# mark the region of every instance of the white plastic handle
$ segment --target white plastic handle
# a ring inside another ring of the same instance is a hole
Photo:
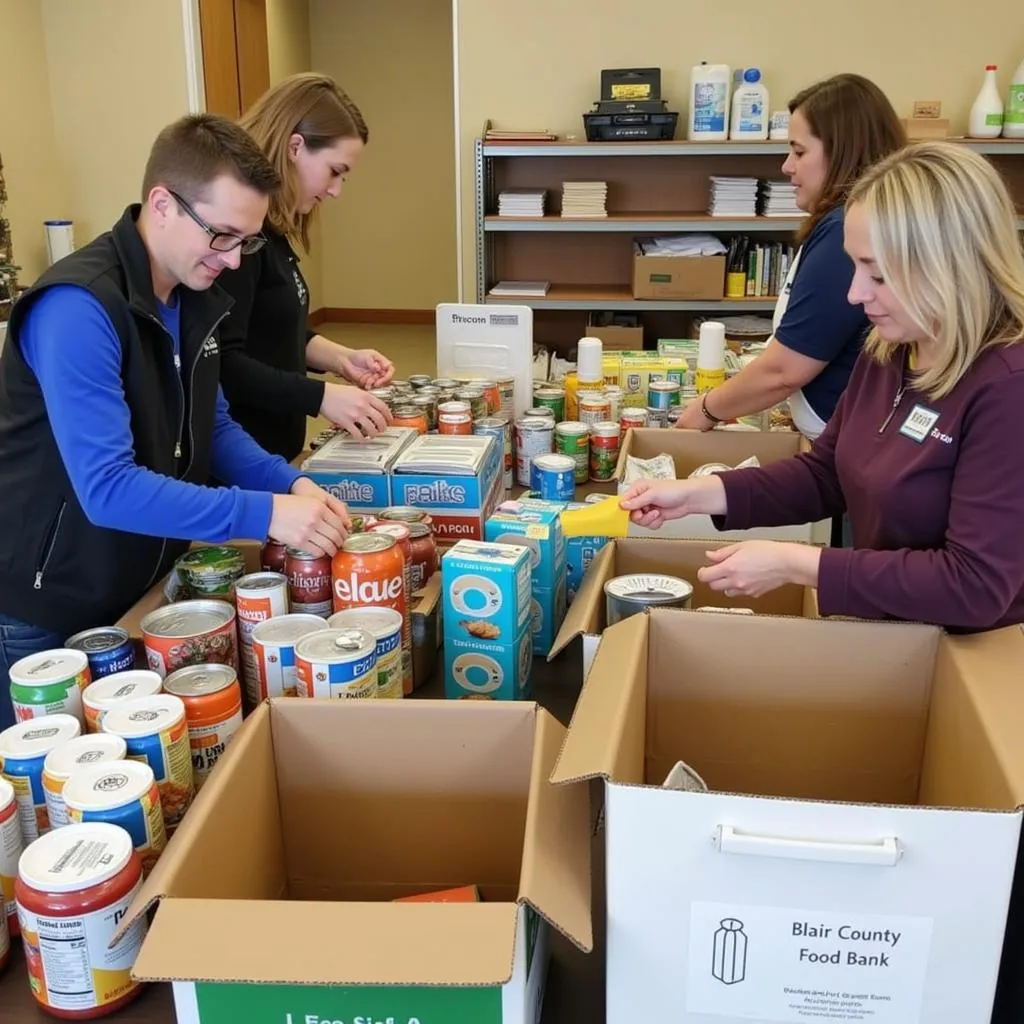
[[[903,853],[895,836],[884,838],[877,843],[856,843],[757,835],[737,831],[733,826],[721,825],[716,829],[715,844],[720,852],[729,854],[780,858],[833,863],[859,864],[894,868]]]

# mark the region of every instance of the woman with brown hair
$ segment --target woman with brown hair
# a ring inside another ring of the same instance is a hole
[[[787,399],[796,428],[812,441],[821,434],[847,385],[870,324],[862,309],[846,302],[854,268],[843,248],[843,204],[856,181],[871,165],[905,145],[905,135],[897,115],[881,89],[860,75],[840,74],[803,90],[790,102],[789,155],[781,168],[795,187],[797,206],[809,215],[798,236],[800,248],[785,281],[774,312],[772,336],[765,351],[729,381],[686,406],[676,425],[681,428],[708,430],[721,423],[769,409]]]
[[[282,180],[282,188],[272,197],[263,231],[268,243],[254,255],[245,258],[237,271],[223,274],[219,283],[236,301],[221,329],[222,364],[221,381],[234,418],[267,450],[291,460],[303,450],[307,416],[321,415],[357,436],[374,436],[391,421],[388,407],[365,390],[385,385],[395,373],[392,363],[374,350],[351,350],[308,330],[309,296],[294,245],[309,251],[309,228],[320,203],[339,194],[347,173],[356,165],[369,136],[360,110],[329,76],[305,72],[286,78],[262,96],[240,122],[261,147]],[[306,369],[336,373],[356,387],[309,378]]]

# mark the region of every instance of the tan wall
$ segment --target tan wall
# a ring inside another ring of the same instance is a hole
[[[452,66],[450,8],[449,0],[376,0],[360,3],[335,0],[310,0],[313,69],[333,75],[361,108],[370,129],[370,144],[339,199],[324,206],[320,237],[324,258],[324,305],[331,307],[398,308],[429,308],[456,295]]]
[[[35,0],[0,0],[0,35],[4,40],[0,66],[0,148],[9,200],[4,212],[11,225],[15,262],[21,266],[20,283],[29,285],[46,267],[46,255],[42,221],[71,215],[54,131],[41,5]]]
[[[834,0],[815,6],[800,0],[780,0],[766,7],[754,5],[748,17],[735,5],[683,3],[678,0],[649,0],[628,11],[611,0],[518,0],[514,4],[487,0],[459,0],[459,19],[463,178],[463,249],[467,272],[466,298],[474,300],[473,142],[486,118],[505,128],[543,128],[584,137],[581,115],[598,97],[601,68],[661,66],[664,94],[684,121],[691,66],[703,60],[761,67],[773,109],[782,109],[790,95],[816,79],[842,71],[858,72],[872,78],[885,90],[901,115],[909,113],[914,99],[940,99],[956,130],[964,131],[969,109],[981,84],[985,63],[998,63],[1003,90],[1024,53],[1021,34],[993,28],[1020,24],[1020,7],[1014,0],[990,0],[971,17],[959,4],[936,4],[928,0],[865,0],[854,6]]]
[[[41,0],[54,127],[78,246],[111,227],[127,204],[139,201],[143,169],[154,137],[167,124],[187,112],[186,64],[180,0],[90,0],[86,4],[64,0]]]

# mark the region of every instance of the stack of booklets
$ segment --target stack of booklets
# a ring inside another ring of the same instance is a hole
[[[499,193],[498,202],[498,216],[527,217],[543,217],[546,193],[545,189],[527,189],[507,189]]]
[[[562,216],[568,218],[602,218],[607,216],[606,204],[607,200],[607,183],[603,181],[565,181],[562,186]]]
[[[795,188],[789,181],[771,180],[761,181],[760,190],[759,211],[762,216],[773,217],[795,217],[804,215],[804,211],[800,210],[796,204],[795,195]]]
[[[488,126],[484,134],[484,140],[488,142],[544,142],[557,140],[558,136],[545,129],[533,130],[501,130],[492,128]]]
[[[751,177],[732,177],[712,176],[710,180],[711,185],[709,211],[710,216],[729,217],[752,217],[756,215],[758,195],[758,179]]]
[[[517,298],[532,297],[545,297],[551,285],[548,281],[527,281],[503,280],[496,283],[489,291],[489,295],[497,297]]]

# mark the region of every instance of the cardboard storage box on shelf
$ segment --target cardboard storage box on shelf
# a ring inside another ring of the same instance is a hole
[[[749,430],[716,430],[705,432],[670,429],[629,429],[623,439],[615,479],[623,481],[628,456],[647,460],[663,453],[673,456],[677,478],[684,479],[697,468],[710,463],[734,466],[755,455],[762,465],[795,455],[808,449],[809,443],[796,432],[765,432]],[[666,523],[660,530],[651,531],[630,525],[630,535],[726,540],[763,539],[799,541],[826,544],[830,541],[830,521],[782,527],[760,527],[742,531],[718,531],[708,516],[691,515]],[[620,493],[626,488],[620,483]]]
[[[634,241],[633,298],[640,299],[694,300],[722,300],[724,293],[726,260],[724,256],[656,256],[644,255],[642,244]]]
[[[694,587],[691,608],[749,608],[759,615],[818,618],[817,592],[812,588],[785,585],[759,598],[728,597],[698,580],[697,571],[709,563],[705,552],[726,546],[730,541],[625,538],[611,541],[594,557],[548,655],[549,662],[562,652],[578,637],[582,637],[583,677],[589,672],[607,622],[604,585],[615,577],[636,574],[667,575],[683,579]]]
[[[1019,627],[988,635],[947,637],[937,628],[921,625],[730,616],[663,610],[627,619],[607,630],[582,692],[552,781],[573,784],[594,777],[605,779],[607,879],[607,1018],[608,1024],[834,1020],[894,1024],[983,1024],[991,1018],[1021,830],[1024,766],[1019,730],[1024,704],[1019,682],[1024,636]],[[662,788],[668,772],[681,759],[705,780],[708,792]]]
[[[242,727],[129,910],[123,926],[158,905],[133,972],[138,979],[173,981],[177,1024],[300,1024],[345,1021],[445,1024],[535,1024],[542,999],[550,922],[585,951],[591,949],[589,787],[554,787],[547,783],[566,730],[534,703],[311,701],[279,699],[263,704]],[[482,900],[471,903],[392,902],[398,898],[476,884]]]
[[[644,334],[643,327],[630,325],[611,323],[594,323],[595,316],[588,314],[586,329],[586,336],[601,339],[604,351],[634,351],[643,349]]]
[[[415,595],[411,609],[411,621],[413,637],[414,687],[418,688],[428,682],[434,674],[442,634],[440,601],[441,591],[440,572],[436,572]],[[164,588],[167,581],[165,577],[159,581],[115,623],[126,630],[141,652],[142,639],[141,622],[145,615],[167,603]],[[252,541],[234,541],[228,543],[244,553],[246,573],[260,571],[260,554],[262,545]],[[145,656],[142,652],[140,664],[145,662]]]

